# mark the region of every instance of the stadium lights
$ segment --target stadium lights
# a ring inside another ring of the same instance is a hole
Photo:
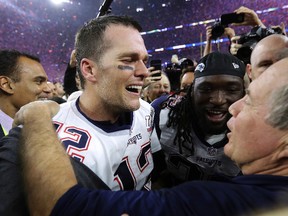
[[[140,7],[138,7],[137,9],[136,7],[136,12],[140,12],[144,11],[144,8]]]
[[[68,0],[51,0],[51,2],[58,5],[62,3],[72,3]]]

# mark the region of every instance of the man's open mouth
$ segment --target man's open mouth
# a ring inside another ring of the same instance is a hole
[[[142,89],[142,86],[136,85],[129,85],[131,86],[127,86],[126,89],[127,91],[135,93],[140,93]]]
[[[206,113],[206,115],[208,119],[209,120],[213,122],[220,122],[224,120],[226,116],[227,112],[227,111],[211,110],[207,110]]]

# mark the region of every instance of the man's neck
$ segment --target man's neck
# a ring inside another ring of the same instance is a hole
[[[118,120],[119,116],[119,114],[113,114],[113,112],[106,109],[102,106],[94,106],[90,103],[85,103],[85,99],[83,100],[81,96],[78,101],[78,104],[81,111],[89,118],[95,121],[104,121],[109,122],[113,124],[114,123]]]
[[[1,109],[3,113],[4,113],[13,119],[14,119],[15,115],[18,110],[11,104],[9,103],[5,103],[5,100],[4,100],[0,98],[1,103],[0,104],[0,111]]]

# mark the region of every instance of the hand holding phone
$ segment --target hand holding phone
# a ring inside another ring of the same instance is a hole
[[[223,25],[227,25],[233,23],[240,23],[244,22],[244,13],[238,13],[240,14],[234,13],[227,13],[229,14],[225,14],[221,15],[221,24]]]
[[[161,75],[162,65],[162,61],[159,59],[154,59],[156,60],[151,60],[150,63],[150,67],[154,67],[153,71],[159,70],[161,72],[152,75],[152,77],[162,76]]]

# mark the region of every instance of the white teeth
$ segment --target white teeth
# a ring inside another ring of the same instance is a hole
[[[39,101],[49,100],[47,98],[38,98]]]
[[[142,88],[142,86],[139,86],[134,85],[126,87],[130,89],[134,89],[141,90]]]
[[[137,93],[141,92],[142,86],[136,85],[130,85],[132,86],[128,86],[126,89],[132,92],[136,92],[134,93],[138,92]]]
[[[207,111],[212,114],[217,115],[223,114],[223,112],[217,111]]]

